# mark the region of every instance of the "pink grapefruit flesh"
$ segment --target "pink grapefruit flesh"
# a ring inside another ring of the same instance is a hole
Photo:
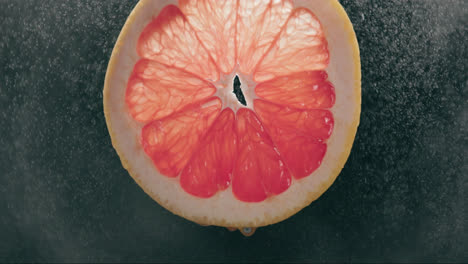
[[[291,14],[289,18],[279,34],[255,70],[254,78],[258,83],[278,76],[282,76],[297,72],[303,71],[324,70],[327,66],[329,62],[329,54],[326,39],[320,23],[316,16],[310,10],[303,8],[296,8]]]
[[[255,109],[265,127],[272,138],[286,164],[296,179],[306,177],[319,167],[326,151],[326,147],[325,140],[331,135],[333,127],[333,118],[330,111],[320,109],[304,110],[281,106],[259,100],[255,100]]]
[[[210,83],[199,78],[192,74],[177,68],[169,67],[158,62],[142,59],[135,65],[134,70],[129,80],[126,95],[126,102],[133,117],[138,121],[145,122],[162,118],[179,111],[191,104],[196,103],[211,96],[216,92],[216,88]]]
[[[237,17],[236,13],[238,6],[238,1],[232,0],[215,1],[207,0],[179,0],[179,7],[187,18],[200,41],[211,55],[221,71],[225,73],[230,73],[233,69],[235,65],[236,49],[236,21]],[[223,45],[218,44],[223,43]]]
[[[158,169],[165,175],[169,177],[176,177],[185,166],[193,154],[206,130],[209,128],[217,116],[221,108],[221,101],[217,98],[204,104],[198,105],[186,110],[160,120],[156,120],[147,124],[142,130],[142,143],[145,151],[151,158]]]
[[[245,108],[241,108],[237,114],[238,119],[237,126],[237,131],[239,140],[237,160],[234,168],[232,188],[235,196],[242,201],[253,202],[257,202],[262,201],[271,195],[278,194],[286,190],[290,185],[291,181],[291,177],[289,172],[276,149],[272,141],[254,112]]]
[[[257,96],[274,103],[280,104],[303,109],[318,109],[331,108],[335,101],[335,95],[333,86],[327,79],[327,75],[325,71],[306,71],[280,77],[258,84],[255,89]]]
[[[210,197],[215,194],[218,190],[224,190],[229,186],[231,181],[235,159],[237,155],[237,136],[235,124],[235,113],[230,109],[226,108],[222,112],[201,141],[198,151],[193,155],[191,160],[182,171],[180,180],[182,188],[193,195],[201,197]]]
[[[217,80],[219,75],[218,70],[208,53],[199,41],[195,32],[188,22],[186,18],[182,13],[179,8],[173,5],[167,5],[160,13],[144,30],[140,36],[138,46],[138,53],[140,57],[156,61],[177,68],[184,69],[201,77],[206,79]]]

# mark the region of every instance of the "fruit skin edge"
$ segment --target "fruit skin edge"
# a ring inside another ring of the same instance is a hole
[[[340,165],[334,168],[331,177],[325,182],[318,189],[307,194],[307,202],[294,208],[290,208],[286,213],[276,217],[270,217],[264,218],[261,222],[233,223],[227,223],[224,219],[220,221],[215,221],[211,220],[206,217],[199,217],[189,216],[165,203],[155,194],[149,190],[135,177],[132,168],[129,163],[125,158],[118,144],[115,140],[115,138],[110,121],[110,108],[106,102],[111,101],[105,99],[109,97],[110,89],[110,79],[116,67],[116,63],[113,63],[120,52],[122,44],[121,43],[128,33],[130,26],[135,19],[139,10],[144,8],[146,3],[153,0],[141,0],[134,8],[125,22],[123,27],[118,37],[110,58],[104,83],[103,98],[104,113],[108,130],[111,137],[112,146],[116,151],[120,159],[123,166],[134,180],[144,191],[148,195],[160,205],[167,210],[174,214],[201,225],[211,225],[229,228],[260,227],[277,223],[285,220],[309,205],[320,197],[334,182],[344,166],[350,154],[359,123],[361,110],[361,68],[359,47],[352,23],[342,5],[336,0],[329,0],[334,9],[345,24],[345,29],[348,34],[348,38],[353,51],[353,59],[355,67],[354,85],[356,106],[354,119],[351,123],[352,130],[348,134],[344,149],[336,163]]]

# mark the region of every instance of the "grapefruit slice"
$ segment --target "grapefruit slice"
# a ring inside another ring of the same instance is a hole
[[[153,199],[172,212],[200,224],[239,228],[244,235],[252,235],[256,227],[272,224],[286,219],[318,198],[333,182],[344,165],[350,152],[359,121],[360,109],[360,65],[358,45],[352,26],[345,12],[337,0],[225,0],[166,0],[162,1],[142,0],[137,4],[121,32],[109,63],[104,89],[104,110],[113,145],[120,157],[123,165],[135,180]]]

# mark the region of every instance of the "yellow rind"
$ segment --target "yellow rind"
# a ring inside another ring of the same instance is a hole
[[[361,70],[359,46],[354,30],[353,26],[342,5],[336,0],[330,0],[334,8],[345,24],[345,30],[348,35],[349,43],[353,51],[354,67],[355,76],[354,77],[355,102],[356,109],[350,126],[354,129],[348,133],[344,149],[336,163],[336,166],[328,180],[322,184],[320,188],[310,192],[306,202],[293,208],[281,215],[276,217],[265,217],[259,221],[238,223],[229,221],[225,219],[218,221],[214,221],[205,217],[195,217],[191,215],[187,215],[177,209],[170,206],[157,195],[149,190],[138,180],[139,178],[122,152],[118,142],[116,142],[109,115],[110,115],[109,96],[110,90],[110,80],[114,73],[116,66],[116,58],[121,50],[122,42],[126,37],[131,25],[140,9],[144,8],[147,2],[152,0],[141,0],[135,7],[129,16],[118,38],[110,59],[104,84],[103,97],[104,112],[109,133],[111,137],[112,144],[121,160],[122,165],[129,173],[138,185],[153,199],[166,209],[177,215],[202,225],[211,225],[234,228],[251,227],[259,227],[274,224],[282,221],[290,217],[298,212],[320,197],[333,183],[343,168],[350,154],[359,123],[361,108]]]

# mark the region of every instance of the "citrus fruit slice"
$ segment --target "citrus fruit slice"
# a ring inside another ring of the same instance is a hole
[[[255,227],[272,224],[286,219],[318,198],[333,182],[343,167],[350,152],[359,121],[360,109],[360,63],[358,45],[352,26],[345,12],[337,0],[228,0],[224,1],[206,0],[155,1],[143,0],[138,3],[128,19],[118,39],[109,63],[104,90],[104,110],[113,145],[120,157],[123,165],[135,180],[153,199],[172,212],[200,224],[240,228],[244,235],[252,235]]]

